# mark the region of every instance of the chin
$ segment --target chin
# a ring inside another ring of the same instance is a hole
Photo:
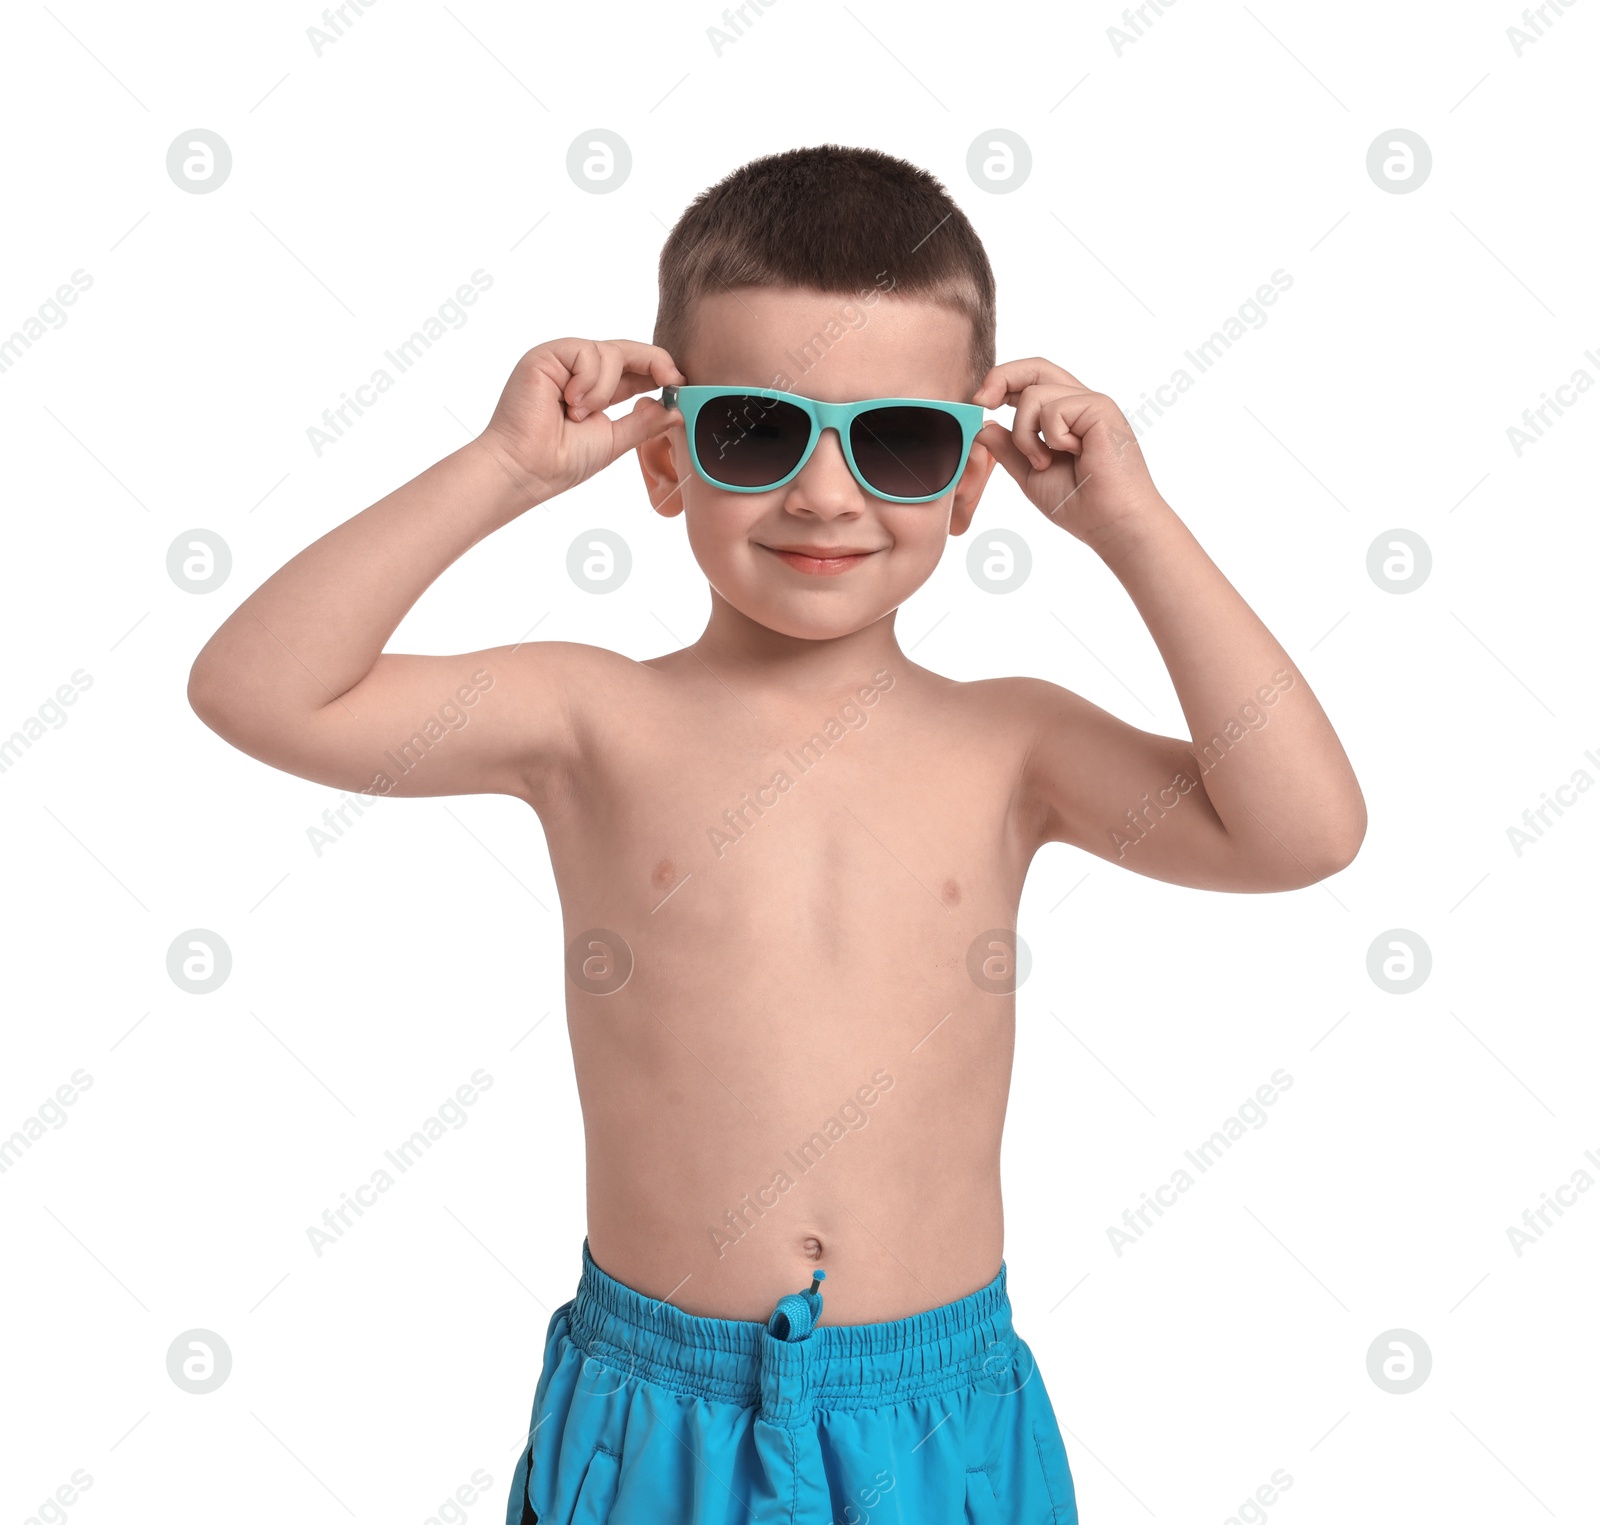
[[[883,618],[890,610],[862,609],[837,605],[830,608],[820,599],[816,607],[805,609],[759,599],[730,597],[723,591],[724,598],[745,617],[770,630],[793,639],[828,640],[851,635]]]

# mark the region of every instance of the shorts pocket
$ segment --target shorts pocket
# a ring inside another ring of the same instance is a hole
[[[1057,1426],[1036,1421],[1032,1427],[1035,1447],[1052,1507],[1051,1518],[1052,1525],[1078,1525],[1078,1513],[1067,1454]]]
[[[1001,1525],[1001,1518],[995,1492],[987,1471],[981,1468],[967,1470],[966,1477],[966,1525]]]
[[[611,1514],[619,1486],[619,1456],[603,1447],[596,1446],[579,1488],[571,1519],[572,1525],[605,1525]]]

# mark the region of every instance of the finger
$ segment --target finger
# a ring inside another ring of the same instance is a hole
[[[626,339],[601,342],[598,347],[601,363],[600,374],[577,401],[573,416],[577,418],[608,408],[637,394],[671,384],[683,384],[685,379],[667,352],[660,347]]]
[[[1064,398],[1056,387],[1027,387],[1016,404],[1016,413],[1011,420],[1011,437],[1037,470],[1048,470],[1051,450],[1067,450],[1066,440],[1074,440],[1073,430],[1061,423],[1062,408],[1073,410],[1069,398]],[[1073,397],[1090,397],[1087,391]]]
[[[1053,398],[1042,404],[1037,423],[1038,431],[1051,450],[1079,453],[1084,445],[1081,437],[1074,432],[1069,416],[1070,406],[1063,398]]]
[[[1046,388],[1030,389],[1018,406],[1017,419],[1026,421],[1029,427],[1029,438],[1041,437],[1050,449],[1080,452],[1090,430],[1098,422],[1114,422],[1120,415],[1114,404],[1101,394],[1078,390],[1062,393]]]
[[[559,341],[553,348],[555,355],[567,368],[568,376],[560,388],[562,399],[572,417],[581,416],[577,411],[580,399],[588,393],[598,379],[602,364],[599,345],[595,341],[583,339]]]
[[[988,374],[972,399],[980,405],[989,408],[1015,404],[1016,399],[1029,385],[1056,384],[1086,389],[1078,379],[1061,367],[1041,357],[1031,357],[997,365]]]
[[[620,339],[606,342],[608,347],[616,349],[623,358],[623,374],[648,378],[644,386],[635,390],[648,390],[667,385],[685,385],[687,380],[669,353],[662,347],[631,340]]]
[[[974,442],[983,444],[1020,487],[1026,488],[1029,476],[1034,469],[1029,459],[1015,444],[1006,428],[997,422],[991,421],[981,427]]]
[[[1031,463],[1034,469],[1045,469],[1045,448],[1037,438],[1036,423],[1041,403],[1037,389],[1027,388],[1010,401],[1015,410],[1011,426],[1011,437],[1014,445]]]
[[[597,365],[592,379],[568,399],[568,412],[576,422],[610,405],[614,390],[621,375],[623,363],[622,357],[613,346],[601,343],[596,345]]]
[[[613,460],[655,436],[666,432],[681,422],[681,415],[676,409],[669,409],[653,398],[641,397],[628,414],[612,422]]]

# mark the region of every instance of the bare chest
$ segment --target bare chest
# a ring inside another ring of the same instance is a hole
[[[1011,924],[1030,853],[1015,816],[1021,747],[1004,727],[975,725],[958,708],[891,691],[815,709],[770,713],[728,697],[724,703],[646,704],[612,726],[561,808],[547,813],[545,825],[568,923],[627,924],[655,942],[667,934],[702,949],[759,941],[769,956],[844,958],[877,943],[921,952],[956,946],[971,930]]]

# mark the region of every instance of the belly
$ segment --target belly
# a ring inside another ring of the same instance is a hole
[[[777,1295],[806,1286],[812,1267],[826,1268],[829,1319],[854,1323],[901,1317],[968,1294],[993,1278],[1002,1254],[999,1159],[1014,1040],[1013,997],[974,983],[968,953],[987,929],[936,907],[930,917],[856,887],[833,917],[791,901],[737,899],[688,928],[636,930],[625,958],[603,952],[590,970],[602,989],[585,989],[568,979],[568,1023],[586,1130],[590,1246],[598,1264],[622,1282],[693,1313],[764,1319]]]
[[[624,1283],[694,1314],[764,1320],[778,1295],[804,1288],[814,1267],[826,1268],[828,1320],[850,1324],[896,1318],[965,1296],[994,1277],[1002,1252],[999,1149],[1011,1052],[1010,1023],[970,1011],[954,1012],[916,1042],[902,1017],[873,1024],[867,1012],[824,1014],[802,1025],[751,1011],[743,1020],[668,1006],[637,1020],[619,1017],[602,1033],[589,1015],[569,1017],[586,1118],[589,1239],[597,1263]]]
[[[934,824],[921,808],[853,782],[847,790],[813,784],[730,821],[704,803],[647,818],[596,811],[584,832],[550,836],[566,922],[569,1030],[586,1128],[590,1248],[599,1266],[629,1286],[693,1313],[764,1320],[777,1296],[805,1287],[815,1267],[826,1269],[827,1320],[854,1323],[901,1317],[966,1295],[993,1279],[1002,1255],[999,1153],[1013,1049],[1013,997],[995,976],[992,932],[1013,926],[1025,867],[992,821],[965,828],[952,810]]]

